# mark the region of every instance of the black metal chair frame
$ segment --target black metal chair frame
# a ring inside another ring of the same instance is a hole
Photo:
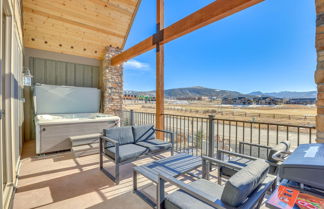
[[[267,152],[273,148],[270,146],[256,144],[245,142],[239,142],[239,152],[240,154],[244,154],[244,147],[245,145],[250,146],[250,148],[254,147],[267,149]],[[283,151],[279,151],[275,153],[272,156],[272,158],[277,160],[278,162],[282,162],[284,161],[283,156],[284,155],[289,155],[293,152],[288,151],[284,152]]]
[[[119,184],[120,178],[119,167],[122,165],[150,156],[158,155],[159,154],[167,151],[167,149],[151,152],[149,151],[138,157],[121,162],[120,163],[119,152],[119,146],[121,146],[117,140],[112,139],[105,136],[101,136],[100,139],[100,144],[99,149],[100,149],[99,153],[100,157],[100,169],[105,175],[111,179],[117,184]],[[114,175],[108,171],[108,170],[103,167],[103,156],[105,156],[110,159],[114,161],[115,165],[115,175]],[[105,145],[104,147],[104,142],[108,142],[113,144],[115,147],[116,151],[115,158],[113,158],[109,156],[104,153]],[[174,154],[174,133],[166,130],[161,130],[153,128],[154,132],[160,132],[165,133],[170,135],[170,139],[171,147],[170,149],[172,157]]]
[[[238,157],[250,160],[256,160],[259,158],[244,154],[243,150],[245,145],[252,147],[263,148],[269,150],[273,147],[269,146],[268,146],[256,144],[245,142],[240,142],[239,145],[239,153],[223,150],[217,150],[217,159],[222,160],[224,160],[224,154],[228,155],[229,157],[234,156],[234,157]],[[282,152],[284,151],[278,151],[272,155],[272,158],[277,160],[278,162],[279,163],[274,163],[267,160],[266,160],[270,165],[271,166],[278,168],[280,165],[279,161],[280,162],[284,161],[283,157],[286,155],[292,154],[291,153],[290,151]],[[219,168],[218,173],[221,177],[221,172]]]
[[[225,209],[229,208],[234,209],[233,207],[225,207],[222,205],[217,204],[217,202],[210,201],[211,198],[208,199],[209,194],[207,194],[190,186],[175,178],[170,176],[159,175],[158,188],[158,209],[164,209],[164,204],[163,204],[165,197],[165,183],[169,183],[176,186],[180,189],[199,200],[210,206],[214,208],[221,209]],[[202,156],[203,176],[204,179],[208,180],[209,178],[210,165],[225,166],[234,169],[240,170],[242,167],[227,163],[223,161],[206,156]],[[263,200],[266,193],[275,183],[275,176],[269,175],[273,177],[273,180],[268,182],[263,189],[261,193],[259,193],[257,198],[255,202],[256,208],[260,208]]]

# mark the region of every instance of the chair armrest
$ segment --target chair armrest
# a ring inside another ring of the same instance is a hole
[[[253,147],[263,148],[267,149],[271,149],[272,147],[264,145],[255,144],[246,142],[239,142],[240,147],[242,145],[247,145]]]
[[[153,129],[157,132],[160,132],[165,133],[170,135],[171,143],[174,144],[174,133],[170,131],[157,129]]]
[[[239,157],[251,160],[257,160],[258,158],[247,155],[241,154],[234,152],[222,150],[219,150],[216,152],[220,153],[229,154],[227,155]]]
[[[251,156],[246,155],[233,152],[222,150],[217,150],[221,152],[219,153],[224,153],[230,155],[240,157],[251,160],[255,160],[259,159]],[[270,164],[272,166],[278,167],[279,165],[280,164],[269,162],[271,161],[266,160],[266,162]]]
[[[237,165],[230,163],[228,163],[224,161],[217,159],[206,156],[202,156],[203,161],[208,161],[219,166],[222,166],[237,170],[239,170],[243,168],[242,166]]]
[[[288,156],[285,156],[282,157],[282,155],[289,155],[292,153],[289,151],[278,151],[272,155],[272,158],[277,161],[279,162],[283,162],[286,160],[283,158]]]
[[[171,148],[171,154],[173,157],[174,151],[174,133],[170,131],[157,129],[154,129],[155,131],[165,133],[170,135],[170,142],[172,147]]]
[[[160,132],[166,133],[169,134],[173,134],[173,132],[165,130],[158,129],[154,129],[155,131]]]
[[[166,182],[178,187],[180,189],[197,199],[214,208],[215,208],[223,209],[224,208],[215,202],[216,202],[209,200],[213,198],[208,194],[199,190],[198,190],[191,186],[182,182],[175,178],[171,176],[167,176],[162,174],[159,174],[159,184],[163,184]],[[164,198],[164,186],[158,185],[158,187],[162,189],[162,195]],[[157,203],[160,205],[162,202]],[[159,200],[162,201],[164,200]]]
[[[105,136],[101,136],[100,138],[102,142],[103,141],[109,142],[115,145],[119,145],[119,142],[116,140],[109,138]]]
[[[116,163],[119,162],[119,142],[116,140],[109,138],[105,136],[101,136],[100,139],[100,155],[104,154],[103,153],[104,145],[103,147],[103,142],[105,141],[111,143],[115,146],[115,161]]]

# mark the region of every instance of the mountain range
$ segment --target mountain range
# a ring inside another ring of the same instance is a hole
[[[165,97],[170,98],[181,98],[196,97],[205,96],[209,97],[222,98],[226,97],[231,98],[244,96],[245,97],[254,97],[267,96],[279,98],[316,98],[317,91],[298,92],[294,91],[286,91],[266,93],[258,91],[252,92],[248,94],[241,93],[237,91],[222,90],[218,89],[207,88],[199,86],[193,86],[195,87],[179,88],[169,89],[165,90]],[[155,91],[140,91],[126,90],[125,92],[126,94],[141,95],[155,96]]]

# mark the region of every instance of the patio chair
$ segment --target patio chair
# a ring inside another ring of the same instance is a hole
[[[195,181],[189,184],[186,184],[175,178],[169,176],[159,175],[158,192],[158,209],[211,209],[215,208],[224,209],[252,209],[259,208],[267,191],[271,188],[275,181],[276,177],[268,174],[269,165],[265,160],[259,159],[254,161],[243,168],[215,159],[208,157],[203,157],[203,178]],[[225,166],[230,168],[241,169],[229,179],[224,186],[218,184],[207,180],[208,176],[208,163]],[[170,194],[165,195],[165,184],[167,182],[178,187],[180,189]]]
[[[217,150],[217,159],[225,161],[228,163],[236,165],[240,167],[245,167],[250,163],[258,159],[258,158],[251,156],[243,154],[244,152],[244,146],[247,145],[252,149],[252,147],[256,147],[259,149],[263,148],[267,150],[268,153],[267,158],[267,162],[270,164],[269,173],[275,175],[277,174],[279,166],[286,156],[290,154],[289,148],[290,148],[290,141],[283,141],[273,147],[255,144],[245,142],[241,142],[239,147],[240,153],[233,152],[222,150]],[[238,170],[224,166],[220,166],[218,175],[221,179],[222,176],[230,177],[234,175]],[[225,155],[229,158],[225,160]],[[219,181],[220,183],[220,178]]]
[[[103,136],[100,137],[100,168],[106,176],[112,179],[117,185],[119,182],[119,166],[123,164],[129,163],[143,157],[150,155],[156,155],[162,152],[169,150],[171,151],[171,155],[173,155],[174,134],[171,132],[163,130],[158,130],[153,127],[153,125],[144,125],[140,126],[127,126],[115,128],[105,129]],[[113,160],[115,164],[115,176],[103,167],[103,155]],[[155,138],[155,133],[157,131],[165,133],[170,136],[170,142],[166,142]]]

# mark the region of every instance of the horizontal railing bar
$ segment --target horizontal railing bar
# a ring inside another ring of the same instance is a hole
[[[317,127],[314,125],[304,126],[291,124],[275,123],[270,123],[254,121],[235,120],[233,119],[222,119],[216,118],[212,120],[215,120],[231,122],[249,123],[255,124],[266,125],[281,126],[285,127],[287,126],[297,128],[303,128],[307,129],[311,128],[314,129]],[[195,118],[207,120],[209,119],[208,117],[190,116],[181,115],[173,114],[163,114],[161,115],[167,116],[178,117]],[[153,112],[152,114],[154,114]]]
[[[183,115],[169,114],[163,114],[161,115],[167,116],[182,117],[188,117],[193,118],[197,119],[195,118],[200,119],[204,119],[208,120],[208,117],[204,117],[194,116],[187,116]]]

